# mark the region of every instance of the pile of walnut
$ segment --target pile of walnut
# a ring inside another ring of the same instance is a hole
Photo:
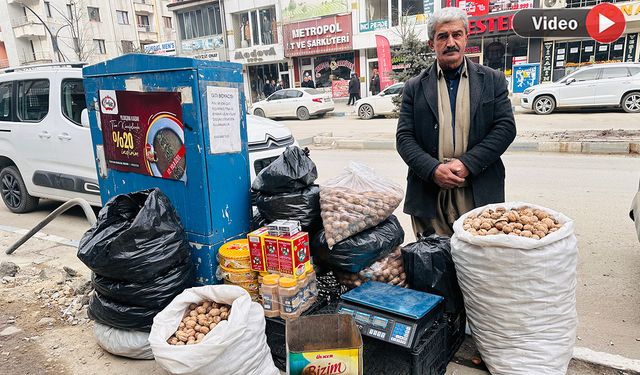
[[[337,243],[364,230],[375,226],[389,217],[403,199],[402,191],[397,191],[391,188],[386,192],[371,191],[363,192],[357,192],[353,190],[344,188],[333,188],[321,187],[320,195],[321,215],[323,222],[327,243],[330,249]]]
[[[541,210],[524,207],[508,210],[503,207],[498,207],[494,210],[486,209],[479,215],[470,215],[464,220],[463,229],[474,235],[482,236],[503,234],[526,237],[536,239],[540,239],[553,232],[557,231],[562,225],[555,220],[547,213]]]
[[[199,304],[191,304],[183,319],[180,323],[177,331],[166,341],[171,345],[187,345],[196,344],[202,341],[207,333],[214,329],[222,320],[227,320],[230,314],[231,306],[214,302],[205,301]]]

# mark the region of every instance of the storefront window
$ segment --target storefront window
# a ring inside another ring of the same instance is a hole
[[[402,0],[402,5],[403,15],[414,15],[423,14],[424,12],[424,1],[422,0]]]
[[[389,6],[387,0],[365,0],[365,20],[368,21],[383,20],[387,20],[389,16]]]
[[[331,87],[334,80],[349,80],[350,78],[351,72],[355,71],[354,56],[354,52],[346,53],[315,57],[314,60],[314,71],[316,87]]]
[[[264,65],[248,66],[249,81],[251,86],[251,93],[252,103],[265,97],[264,90],[266,82],[272,80],[276,82],[279,80],[278,68],[278,64],[266,64]]]
[[[218,35],[222,34],[222,23],[219,5],[217,4],[201,9],[179,13],[178,18],[180,33],[183,40],[198,38],[211,35]]]
[[[392,22],[392,26],[398,26],[399,24],[399,0],[391,0],[391,4]]]
[[[234,32],[236,45],[240,47],[244,48],[256,45],[268,45],[277,43],[277,34],[275,14],[275,8],[271,7],[263,9],[254,10],[233,15]]]
[[[515,35],[506,37],[484,38],[483,45],[483,64],[497,70],[503,71],[505,75],[510,76],[512,68],[514,64],[522,61],[526,61],[528,54],[528,40]],[[469,48],[473,48],[472,44]]]

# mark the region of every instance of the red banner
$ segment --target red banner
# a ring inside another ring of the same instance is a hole
[[[186,164],[180,93],[170,92],[137,92],[106,90],[100,90],[100,112],[105,155],[108,168],[126,172],[130,172],[167,179],[186,180]]]
[[[391,76],[392,72],[392,66],[390,44],[386,37],[379,35],[375,35],[376,42],[378,61],[378,68],[380,79],[380,90],[383,90],[390,85],[393,84],[393,80]]]
[[[332,81],[332,97],[335,98],[339,98],[348,97],[349,95],[349,80],[336,80]]]
[[[314,55],[318,54],[352,50],[352,28],[351,14],[345,15],[331,16],[309,21],[300,22],[283,25],[284,43],[284,54],[288,57]]]

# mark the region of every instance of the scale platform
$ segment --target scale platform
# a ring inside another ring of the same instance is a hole
[[[383,283],[370,281],[342,295],[337,311],[338,313],[352,315],[362,334],[380,340],[406,348],[413,348],[420,337],[443,313],[443,297]]]

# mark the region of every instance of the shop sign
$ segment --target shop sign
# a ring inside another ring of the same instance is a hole
[[[469,0],[465,1],[463,0],[458,2],[458,7],[465,10],[470,17],[487,15],[489,12],[489,0]]]
[[[180,92],[141,92],[106,90],[100,90],[100,116],[106,161],[109,169],[134,173],[161,178],[186,181],[186,166],[181,99]]]
[[[533,0],[519,0],[511,1],[491,0],[489,6],[491,13],[505,11],[514,10],[519,10],[524,9],[533,8]]]
[[[519,64],[513,65],[512,86],[512,93],[522,93],[526,89],[535,85],[539,84],[540,64]]]
[[[465,54],[476,54],[481,53],[481,47],[479,46],[467,46],[469,47],[465,47]]]
[[[327,17],[315,20],[300,22],[284,25],[283,29],[284,37],[284,53],[286,57],[304,56],[352,50],[351,25],[351,14],[343,15]]]
[[[192,53],[200,51],[210,50],[215,49],[224,48],[224,41],[222,36],[210,36],[210,37],[195,39],[183,40],[181,44],[182,49],[182,53]]]
[[[509,15],[491,16],[487,16],[476,18],[471,18],[469,21],[469,35],[472,36],[495,35],[504,34],[513,30],[513,26],[512,22],[514,13]]]
[[[637,48],[638,40],[638,34],[636,33],[634,34],[628,34],[626,37],[626,47],[624,61],[627,62],[634,62]]]
[[[149,44],[144,46],[144,52],[148,54],[165,55],[176,55],[176,46],[175,41],[167,41],[169,42],[157,43]]]
[[[620,4],[614,4],[621,10],[624,15],[627,22],[640,20],[640,0],[635,2]]]
[[[552,65],[553,49],[554,42],[544,42],[543,47],[543,52],[541,72],[541,82],[552,82],[552,73],[553,69]]]
[[[332,81],[332,97],[335,98],[339,98],[348,97],[349,95],[349,80],[336,80]]]
[[[209,60],[216,61],[220,61],[220,57],[218,52],[211,52],[209,53],[197,54],[189,57],[191,57],[196,59]]]
[[[512,66],[518,64],[523,64],[527,62],[527,57],[525,56],[516,56],[512,57]]]
[[[279,47],[277,51],[275,45],[267,48],[258,48],[254,47],[252,48],[236,49],[232,54],[231,60],[242,63],[251,63],[267,61],[274,61],[281,60],[283,57],[282,51]]]
[[[385,37],[381,35],[376,35],[376,44],[378,60],[378,66],[380,78],[380,89],[383,90],[392,84],[393,80],[391,76],[392,72],[392,65],[390,45],[389,40]]]
[[[367,32],[379,30],[388,29],[388,20],[372,20],[374,21],[361,22],[360,24],[359,31],[362,32]]]

